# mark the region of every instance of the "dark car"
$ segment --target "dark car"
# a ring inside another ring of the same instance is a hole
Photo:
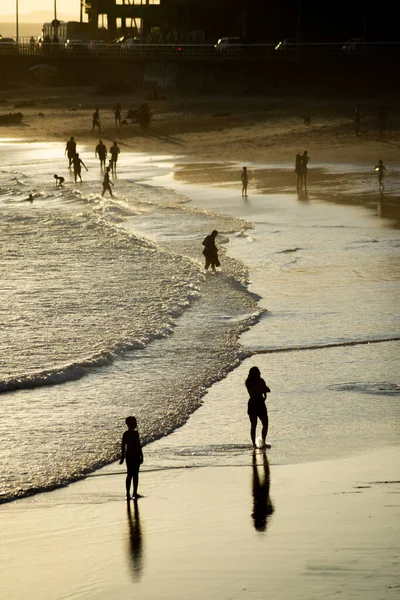
[[[217,53],[221,56],[241,55],[243,52],[243,47],[244,41],[239,37],[221,37],[217,42],[214,47]]]
[[[0,53],[3,54],[10,55],[14,54],[18,54],[19,50],[19,46],[18,45],[12,38],[4,37],[0,37]]]

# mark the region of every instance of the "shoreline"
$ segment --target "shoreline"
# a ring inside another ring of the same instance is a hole
[[[266,466],[260,451],[256,455],[257,466],[252,466],[250,450],[248,466],[205,467],[179,471],[142,472],[139,492],[149,495],[129,507],[123,499],[124,473],[116,471],[115,464],[70,487],[3,506],[6,516],[3,532],[2,581],[8,597],[18,600],[54,600],[83,596],[99,600],[121,600],[131,597],[133,587],[141,600],[158,598],[199,600],[205,596],[217,599],[264,598],[266,592],[273,598],[311,600],[345,594],[346,599],[376,600],[381,597],[397,599],[399,584],[396,562],[399,545],[399,507],[390,500],[400,489],[396,465],[400,457],[400,448],[389,448],[349,458],[294,465]]]

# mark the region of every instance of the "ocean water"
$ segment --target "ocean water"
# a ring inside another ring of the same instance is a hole
[[[0,402],[3,410],[0,425],[0,501],[7,501],[69,483],[117,458],[126,415],[136,414],[145,448],[145,469],[155,469],[219,463],[247,464],[250,459],[244,380],[251,365],[258,364],[272,391],[269,401],[272,464],[314,459],[399,443],[399,319],[398,312],[400,234],[394,221],[380,218],[374,210],[324,202],[312,193],[306,200],[290,193],[252,193],[246,202],[233,186],[239,165],[224,163],[213,165],[187,163],[182,157],[142,155],[121,151],[114,198],[102,198],[100,168],[91,151],[82,148],[80,154],[90,171],[83,171],[83,183],[74,184],[61,143],[33,144],[3,139],[0,144],[1,326]],[[201,240],[213,229],[218,229],[222,269],[217,275],[204,273]],[[197,184],[218,169],[226,174],[215,186]],[[64,188],[55,189],[53,173],[65,176]],[[255,168],[251,188],[259,188]],[[36,197],[33,203],[25,201],[32,191]]]

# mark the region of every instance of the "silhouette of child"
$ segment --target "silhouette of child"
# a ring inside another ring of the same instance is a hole
[[[54,177],[56,181],[56,187],[62,187],[63,184],[65,180],[64,177],[60,176],[59,176],[55,174]]]
[[[130,487],[133,479],[133,494],[132,498],[135,500],[139,497],[138,493],[139,473],[140,466],[143,462],[143,455],[138,431],[137,430],[137,422],[136,417],[130,416],[126,418],[125,422],[129,429],[124,432],[122,437],[121,452],[121,458],[119,464],[123,464],[124,460],[126,460],[127,473],[126,482],[126,500],[130,501]]]
[[[109,190],[110,196],[114,196],[113,195],[110,185],[114,185],[110,180],[110,167],[106,167],[106,170],[104,175],[102,196],[104,196],[105,192]]]

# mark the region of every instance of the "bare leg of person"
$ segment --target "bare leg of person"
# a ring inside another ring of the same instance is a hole
[[[133,477],[132,474],[128,473],[126,479],[126,499],[129,500],[130,498],[130,490],[132,478]]]
[[[253,416],[249,416],[251,425],[250,432],[252,443],[254,450],[256,447],[256,434],[257,420],[257,416],[255,416],[251,415]]]
[[[268,418],[268,414],[265,414],[261,420],[262,422],[263,427],[262,428],[262,441],[264,447],[266,444],[266,439],[268,432],[268,425],[269,423]]]

